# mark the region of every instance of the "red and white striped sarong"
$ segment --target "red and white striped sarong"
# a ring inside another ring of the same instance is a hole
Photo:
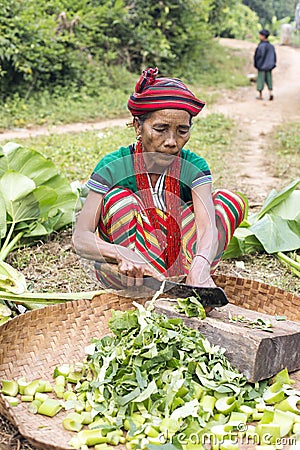
[[[140,198],[133,192],[125,188],[115,187],[106,194],[103,199],[98,229],[100,238],[107,242],[127,247],[143,258],[144,261],[148,263],[159,272],[167,276],[168,272],[165,267],[165,263],[161,256],[163,251],[157,238],[157,233],[148,217]],[[227,190],[217,190],[213,195],[213,202],[215,206],[216,217],[220,219],[226,235],[225,247],[216,257],[211,266],[211,273],[214,272],[235,230],[243,220],[245,209],[244,200],[237,194]],[[197,236],[192,202],[183,205],[180,212],[181,218],[181,252],[184,274],[188,274],[193,257],[196,252],[196,244]],[[124,288],[116,277],[97,272],[97,277],[103,286],[118,289]],[[161,231],[166,233],[166,214],[157,208],[157,213],[160,220]]]

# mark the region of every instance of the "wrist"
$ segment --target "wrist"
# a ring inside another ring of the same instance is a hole
[[[196,253],[193,258],[195,259],[196,258],[202,258],[210,267],[212,263],[213,262],[210,262],[208,258],[204,255],[200,253]]]

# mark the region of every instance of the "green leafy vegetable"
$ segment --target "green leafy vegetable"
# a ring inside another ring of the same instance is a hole
[[[195,296],[191,296],[184,299],[178,298],[177,300],[178,306],[177,304],[176,308],[180,313],[184,313],[187,317],[197,317],[201,319],[203,319],[206,317],[206,313],[204,308],[200,300],[198,300]]]
[[[10,319],[10,317],[12,314],[12,312],[9,307],[0,301],[0,325],[1,325]]]
[[[300,256],[295,253],[297,252],[292,253],[289,255],[285,254],[281,252],[278,252],[277,255],[278,259],[282,261],[284,265],[286,265],[290,270],[293,273],[297,276],[300,277]]]
[[[19,271],[18,271],[8,264],[3,261],[0,261],[0,291],[3,290],[10,293],[15,294],[23,294],[27,290],[25,276]]]
[[[273,332],[272,327],[273,326],[270,320],[266,319],[258,318],[254,320],[245,317],[245,316],[241,315],[233,316],[229,313],[229,321],[232,322],[237,322],[242,324],[243,326],[254,329],[257,329],[268,332]],[[279,320],[283,320],[281,319],[276,319]]]
[[[65,297],[61,294],[50,295],[28,293],[25,279],[22,273],[18,271],[4,261],[9,253],[17,246],[21,239],[23,243],[31,243],[38,238],[44,237],[72,222],[78,199],[78,192],[73,192],[72,188],[65,177],[59,173],[52,162],[37,152],[15,143],[11,142],[0,148],[0,291],[2,301],[20,303],[30,309],[43,306],[47,304],[61,302],[78,298],[91,297],[92,293],[69,294]],[[9,319],[1,318],[0,324]]]
[[[95,445],[95,449],[108,445],[125,444],[128,450],[148,450],[158,446],[167,450],[200,450],[204,448],[204,441],[208,435],[212,444],[228,437],[228,432],[236,440],[242,429],[253,433],[261,431],[261,424],[267,423],[267,416],[273,422],[272,428],[280,430],[281,437],[285,432],[291,434],[292,427],[296,430],[299,423],[300,411],[297,406],[300,402],[300,392],[293,389],[287,370],[283,370],[270,381],[266,380],[254,385],[248,383],[244,376],[232,367],[224,355],[225,350],[213,345],[196,330],[187,328],[180,319],[169,319],[137,304],[137,309],[125,312],[115,311],[108,325],[115,333],[96,340],[86,349],[87,357],[83,363],[63,364],[54,369],[55,384],[53,391],[59,400],[50,399],[44,392],[50,392],[52,388],[40,379],[28,383],[23,378],[17,381],[2,380],[2,391],[15,396],[10,398],[11,404],[18,405],[20,393],[33,394],[35,398],[27,408],[35,414],[43,413],[50,416],[59,413],[61,407],[67,410],[74,410],[62,421],[65,428],[76,433],[68,443],[72,448],[81,449]],[[261,420],[256,428],[246,423]],[[283,419],[288,419],[288,427],[283,427]],[[37,399],[43,402],[36,406]],[[21,395],[21,401],[28,399]]]

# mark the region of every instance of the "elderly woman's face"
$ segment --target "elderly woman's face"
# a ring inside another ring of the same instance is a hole
[[[148,170],[156,170],[161,171],[168,167],[173,161],[190,138],[190,125],[191,119],[190,115],[187,111],[172,109],[166,109],[153,112],[150,117],[141,124],[136,123],[136,132],[141,135],[145,162]]]

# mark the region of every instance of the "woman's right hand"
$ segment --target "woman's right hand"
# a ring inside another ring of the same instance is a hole
[[[104,241],[97,236],[96,231],[100,218],[100,210],[103,196],[93,191],[90,191],[80,214],[77,220],[75,231],[73,235],[73,244],[76,253],[84,258],[95,261],[103,260],[101,261],[110,260],[117,261],[122,283],[125,286],[143,286],[143,276],[151,276],[163,282],[164,277],[159,271],[155,269],[141,257],[131,250],[120,245],[114,244]]]
[[[148,263],[144,261],[141,257],[131,250],[121,246],[117,246],[116,258],[118,262],[118,267],[121,277],[121,281],[123,285],[128,287],[137,286],[143,286],[143,276],[150,276],[159,280],[159,281],[163,281],[165,278],[161,273],[156,270]]]

